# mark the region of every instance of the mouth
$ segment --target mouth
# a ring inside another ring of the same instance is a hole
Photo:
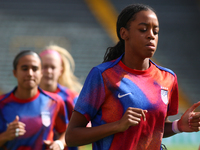
[[[33,79],[28,79],[24,81],[27,82],[31,82],[29,83],[34,82],[36,81]]]
[[[146,44],[146,48],[147,47],[151,49],[155,49],[155,45],[153,43],[150,43]]]
[[[50,76],[44,76],[43,74],[43,78],[48,79],[52,79],[52,77]]]

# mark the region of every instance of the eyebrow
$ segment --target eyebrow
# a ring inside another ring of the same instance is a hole
[[[30,67],[27,65],[22,65],[21,68],[28,67]],[[34,66],[30,66],[32,67],[40,68],[38,66],[32,65]]]
[[[143,23],[139,23],[138,25],[143,25],[148,26],[150,24],[145,23],[141,22]],[[159,26],[154,26],[157,27],[159,28]]]

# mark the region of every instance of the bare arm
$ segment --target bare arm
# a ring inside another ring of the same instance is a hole
[[[178,130],[181,132],[196,132],[200,130],[200,112],[194,112],[194,111],[200,104],[200,102],[193,104],[182,116],[179,120],[177,124]],[[166,117],[165,126],[164,133],[163,137],[167,137],[171,136],[175,134],[177,134],[172,131],[172,122],[170,122]]]
[[[66,132],[65,140],[68,146],[78,146],[87,144],[92,143],[110,135],[127,130],[130,126],[134,126],[138,125],[141,120],[141,116],[144,120],[146,120],[145,113],[148,111],[142,109],[134,108],[129,107],[123,116],[120,120],[115,122],[109,123],[95,127],[86,127],[86,126],[88,122],[85,117],[85,116],[75,111],[73,113]]]
[[[172,123],[169,119],[168,121],[168,116],[165,120],[164,134],[163,136],[164,138],[172,136],[175,134],[177,134],[172,131]]]

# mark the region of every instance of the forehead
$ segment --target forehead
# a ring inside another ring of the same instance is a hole
[[[41,64],[41,62],[38,56],[32,55],[26,55],[22,57],[21,57],[18,62],[18,66],[40,66]]]
[[[43,65],[44,64],[49,64],[60,65],[61,64],[61,60],[59,56],[51,54],[47,54],[41,57]]]
[[[158,21],[157,15],[152,11],[150,10],[146,10],[148,11],[141,11],[137,13],[134,21],[138,23],[144,22],[145,23],[152,23],[158,26],[159,22]]]

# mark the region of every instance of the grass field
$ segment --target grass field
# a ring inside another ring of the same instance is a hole
[[[200,132],[194,132],[192,133],[183,133],[177,134],[171,137],[165,138],[163,138],[162,142],[167,148],[167,150],[198,150],[198,148],[200,144]],[[92,150],[92,144],[88,144],[90,145],[87,145],[79,147],[79,150]]]
[[[198,150],[198,146],[188,145],[179,145],[175,146],[167,146],[167,150]],[[79,147],[79,150],[92,150],[92,145],[91,144],[89,145]]]
[[[178,146],[167,146],[167,150],[198,150],[198,146],[186,145],[181,145],[183,146],[180,145]],[[92,145],[85,145],[87,146],[83,146],[79,147],[79,150],[92,150]]]
[[[79,150],[92,150],[92,144],[88,144],[90,145],[87,145],[79,147]]]
[[[184,145],[182,146],[172,146],[174,147],[170,146],[172,147],[167,147],[167,150],[198,150],[198,146],[186,145],[188,146]]]

